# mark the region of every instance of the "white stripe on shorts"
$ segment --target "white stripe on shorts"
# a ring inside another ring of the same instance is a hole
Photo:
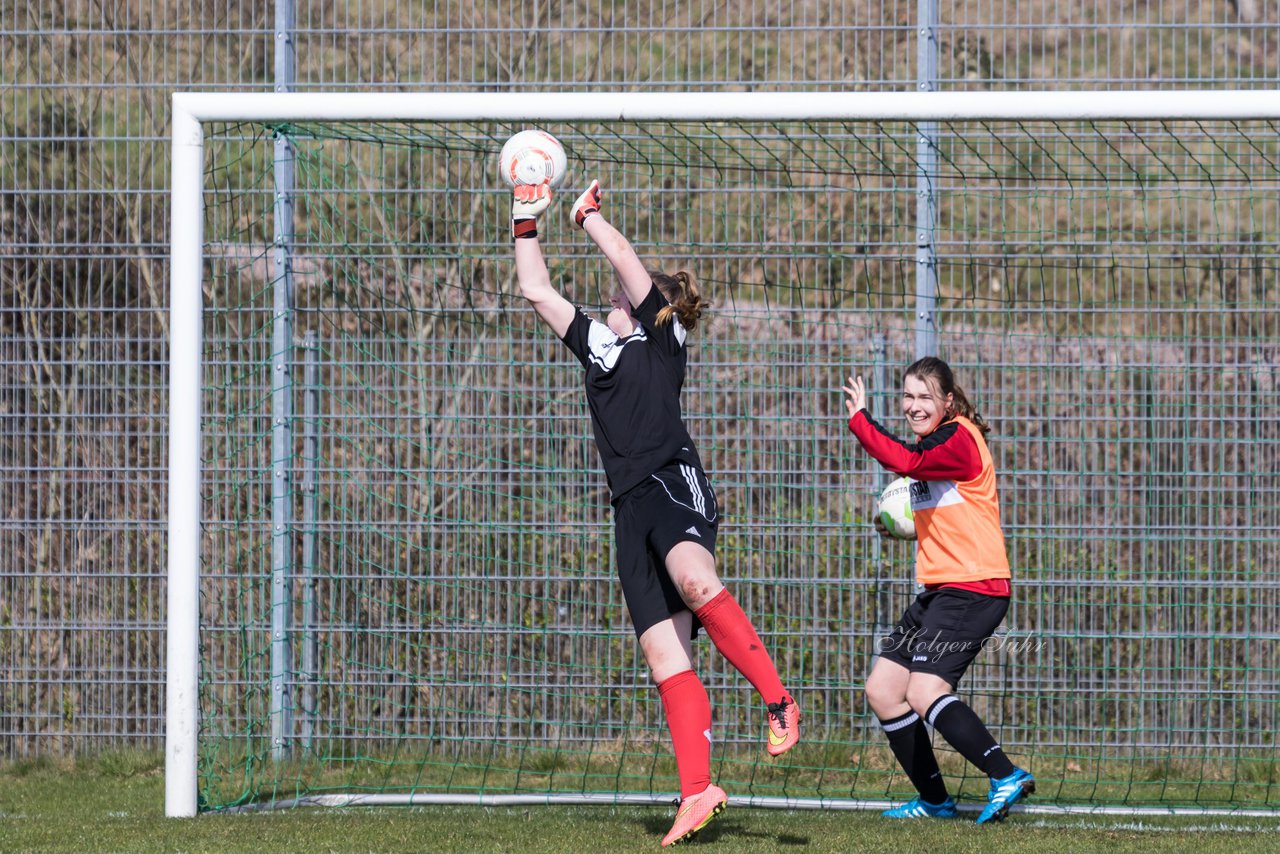
[[[685,507],[697,513],[708,522],[715,522],[715,517],[708,514],[708,498],[713,494],[708,490],[703,490],[700,486],[698,480],[698,469],[684,464],[680,464],[680,474],[685,481],[689,489],[691,504],[672,494],[674,483],[670,484],[663,478],[655,474],[649,476],[660,483],[672,502],[680,506]]]
[[[694,504],[694,509],[706,518],[706,511],[705,497],[703,494],[697,481],[696,470],[691,466],[684,464],[680,464],[680,469],[690,489],[690,494]]]

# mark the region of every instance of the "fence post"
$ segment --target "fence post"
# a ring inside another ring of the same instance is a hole
[[[879,640],[891,633],[894,623],[892,587],[893,581],[893,569],[886,563],[882,536],[873,536],[871,541],[872,557],[871,564],[874,568],[875,582],[873,589],[873,640],[870,671],[879,655]],[[887,414],[877,401],[893,400],[888,386],[887,351],[887,335],[883,332],[875,332],[872,341],[871,391],[867,400],[869,412],[875,419],[883,421]],[[883,473],[876,485],[877,493],[871,497],[872,507],[878,500],[878,493],[892,478],[891,474]]]
[[[317,555],[317,508],[319,455],[318,438],[318,345],[315,333],[308,331],[302,343],[304,363],[303,383],[302,532],[302,628],[300,720],[299,724],[301,745],[304,750],[310,750],[315,732],[316,704],[315,692],[318,681],[316,622],[317,609],[315,568]]]
[[[934,183],[937,172],[937,144],[938,122],[922,121],[917,124],[916,189],[916,231],[915,358],[936,355],[938,347],[936,317],[937,274],[935,247],[937,212]],[[938,82],[939,46],[938,42],[939,12],[937,0],[918,0],[918,91],[935,92]]]
[[[291,476],[292,465],[292,327],[293,287],[290,253],[294,237],[293,214],[294,152],[288,138],[277,134],[274,145],[274,235],[271,253],[273,287],[272,362],[271,569],[271,679],[270,720],[272,757],[279,761],[287,756],[292,728],[292,701],[290,631],[292,609],[291,570],[293,527]],[[293,87],[295,70],[293,34],[295,18],[294,0],[277,0],[275,20],[275,92],[289,92]]]

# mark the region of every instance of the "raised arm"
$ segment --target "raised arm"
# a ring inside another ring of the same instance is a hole
[[[560,339],[565,336],[576,311],[571,303],[552,287],[549,272],[540,248],[537,231],[537,217],[550,205],[551,191],[547,183],[534,186],[524,185],[514,188],[512,207],[512,232],[518,285],[522,295],[533,307],[540,317]]]
[[[633,308],[639,306],[649,294],[653,286],[652,279],[627,239],[601,215],[602,195],[598,181],[593,180],[588,188],[574,204],[571,213],[576,223],[583,228],[611,264]]]

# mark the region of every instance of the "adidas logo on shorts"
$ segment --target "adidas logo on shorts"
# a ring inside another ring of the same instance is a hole
[[[695,526],[690,526],[686,532],[695,536],[701,538],[701,536]]]

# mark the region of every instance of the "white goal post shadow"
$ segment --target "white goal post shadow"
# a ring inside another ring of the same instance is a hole
[[[202,464],[200,454],[204,158],[204,122],[274,121],[598,121],[733,121],[874,120],[916,122],[979,120],[1041,121],[1138,120],[1280,120],[1280,90],[1173,90],[1167,91],[868,92],[662,93],[599,92],[595,93],[178,93],[173,95],[170,272],[169,480],[166,709],[165,814],[172,817],[195,816],[197,809],[198,639]],[[436,795],[328,796],[298,799],[296,804],[551,803],[667,803],[666,799],[646,796],[584,794],[568,796],[476,796]],[[731,798],[740,806],[884,808],[880,801],[799,802],[792,798]],[[1037,813],[1108,813],[1108,808],[1047,806],[1022,808]],[[1181,810],[1137,807],[1114,810],[1129,815],[1175,814]],[[1189,814],[1241,814],[1236,810],[1188,809]]]

